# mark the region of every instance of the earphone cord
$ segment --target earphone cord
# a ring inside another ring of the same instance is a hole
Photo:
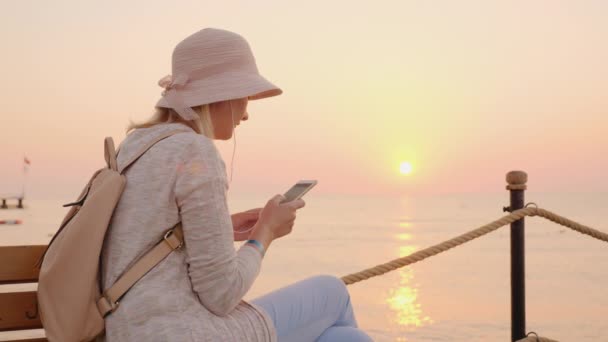
[[[231,166],[230,183],[231,185],[232,179],[234,162],[234,158],[236,149],[236,132],[234,124],[234,119],[232,105],[232,100],[229,101],[229,102],[231,110],[231,115],[233,135],[234,139],[233,146],[233,150],[231,162]]]
[[[234,119],[232,107],[232,101],[229,101],[231,109],[231,113],[233,132],[234,142],[233,147],[233,151],[231,163],[231,167],[230,184],[232,181],[233,167],[234,163],[234,159],[236,147],[236,132],[234,124]],[[234,230],[234,232],[241,233],[245,233],[250,231],[255,227],[253,226],[246,230]]]

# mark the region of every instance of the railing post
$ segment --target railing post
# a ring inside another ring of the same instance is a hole
[[[524,241],[525,225],[524,218],[516,221],[511,224],[511,237],[510,241],[511,253],[511,302],[512,342],[517,341],[526,337],[525,302],[525,245]],[[506,188],[510,191],[510,204],[509,211],[514,211],[524,207],[524,191],[526,190],[527,174],[522,171],[511,171],[506,176],[506,180],[508,184]]]

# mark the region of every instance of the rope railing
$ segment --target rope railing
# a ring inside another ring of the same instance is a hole
[[[588,235],[601,241],[608,242],[608,234],[584,225],[544,209],[527,205],[525,208],[513,211],[512,213],[492,222],[466,233],[451,239],[403,257],[351,274],[344,276],[341,278],[347,286],[370,278],[375,277],[423,260],[446,251],[487,234],[507,225],[519,220],[527,216],[539,216],[558,224],[572,229],[582,234]],[[536,333],[530,333],[524,338],[517,341],[520,342],[556,342],[558,341],[536,335]]]
[[[608,234],[581,224],[549,211],[541,208],[531,207],[526,207],[515,211],[497,220],[454,238],[416,252],[407,256],[395,259],[391,261],[351,274],[341,277],[347,286],[406,266],[423,260],[446,251],[494,231],[504,226],[519,220],[527,216],[539,216],[561,225],[572,229],[582,234],[588,235],[601,241],[608,242]]]

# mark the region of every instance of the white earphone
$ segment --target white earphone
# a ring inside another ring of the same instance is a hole
[[[236,147],[236,132],[234,123],[234,119],[232,105],[232,100],[229,101],[229,102],[231,109],[231,114],[232,126],[234,141],[232,158],[231,165],[231,169],[230,184],[232,180],[233,167],[234,163],[234,158]],[[234,232],[241,233],[246,233],[250,231],[255,227],[253,226],[248,229],[244,230],[234,230]]]
[[[229,103],[231,110],[232,132],[234,139],[233,146],[233,150],[231,162],[231,166],[230,183],[231,185],[233,172],[234,159],[236,148],[236,132],[234,122],[234,118],[232,104],[232,100],[229,100]]]

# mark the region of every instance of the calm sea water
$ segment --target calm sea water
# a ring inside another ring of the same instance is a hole
[[[503,215],[502,207],[508,204],[508,194],[401,197],[353,197],[318,195],[313,192],[307,195],[307,207],[300,211],[292,234],[273,243],[266,256],[261,274],[245,299],[251,299],[275,289],[316,274],[346,275],[411,253],[481,226]],[[361,327],[378,341],[509,341],[510,334],[509,227],[504,228],[462,246],[408,267],[349,286],[355,313]],[[608,244],[580,234],[540,218],[527,218],[526,223],[526,276],[527,330],[562,341],[585,340],[608,341]],[[26,210],[0,210],[0,219],[20,218],[25,222],[18,226],[0,226],[0,245],[47,243],[67,210],[60,205],[72,201],[72,197],[56,200],[28,201]],[[526,200],[536,202],[542,207],[608,233],[608,194],[536,194],[528,191]],[[253,196],[234,196],[228,201],[233,212],[262,206],[268,198]]]

